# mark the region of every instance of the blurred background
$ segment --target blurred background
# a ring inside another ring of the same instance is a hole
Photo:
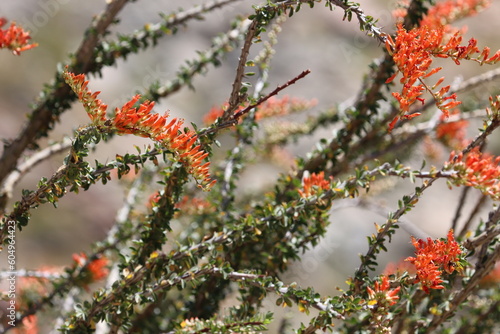
[[[342,22],[343,11],[337,9],[331,12],[319,4],[314,9],[304,8],[284,23],[271,65],[269,91],[309,68],[312,73],[282,93],[305,99],[318,99],[318,104],[312,112],[317,112],[348,100],[357,94],[363,77],[373,59],[382,55],[381,45],[358,30],[358,22]],[[7,141],[16,137],[30,113],[30,104],[35,101],[44,84],[54,77],[56,65],[67,61],[69,54],[75,51],[93,17],[105,7],[105,1],[47,0],[1,0],[0,16],[16,22],[31,31],[32,40],[40,46],[15,57],[6,50],[0,51],[0,137]],[[124,198],[124,186],[115,180],[106,186],[97,185],[77,195],[70,193],[60,201],[58,210],[46,204],[33,211],[29,227],[17,234],[18,268],[36,269],[41,266],[66,266],[71,264],[71,254],[89,250],[91,243],[101,240],[107,233]],[[186,60],[197,59],[197,52],[210,48],[212,38],[230,29],[230,22],[237,15],[249,15],[256,1],[240,1],[206,15],[205,21],[192,21],[175,35],[161,38],[157,46],[119,61],[116,67],[104,69],[102,78],[89,77],[91,91],[102,91],[100,98],[112,108],[121,105],[156,80],[164,82],[174,78],[177,70]],[[303,255],[303,260],[293,265],[282,280],[316,288],[319,293],[336,294],[336,286],[345,287],[344,281],[360,263],[358,255],[368,249],[365,236],[375,232],[374,223],[383,224],[385,216],[357,208],[346,201],[333,208],[329,232],[318,247]],[[159,112],[169,110],[172,115],[201,125],[203,116],[214,106],[218,106],[228,99],[239,53],[238,48],[227,55],[223,65],[193,79],[194,91],[186,88],[157,104],[155,110]],[[443,181],[432,188],[415,209],[405,217],[423,236],[444,237],[449,227],[459,192],[450,192]],[[131,33],[147,24],[161,21],[159,13],[168,14],[203,2],[182,0],[137,1],[128,5],[119,16],[121,22],[112,28],[111,40],[118,33]],[[489,10],[456,24],[469,26],[467,37],[477,37],[480,47],[488,45],[494,53],[500,46],[498,38],[500,3],[495,2]],[[272,185],[278,174],[287,171],[281,164],[260,163],[246,170],[242,183],[246,192],[261,191]],[[42,141],[42,146],[51,141],[59,141],[80,126],[88,123],[88,118],[83,109],[75,104],[73,109],[65,113],[48,139]],[[112,160],[116,154],[135,153],[134,144],[143,147],[148,143],[131,136],[114,138],[110,143],[100,146],[95,154],[101,161]],[[360,1],[365,13],[379,19],[378,25],[388,32],[395,30],[391,14],[396,2],[383,0]],[[35,189],[40,177],[50,177],[60,166],[65,154],[60,154],[39,166],[25,177],[16,191],[14,199],[19,200],[20,189]],[[389,252],[380,258],[381,269],[390,261],[397,261],[411,255],[409,232],[402,231],[397,234]],[[395,188],[376,195],[384,198],[388,211],[397,208],[397,200],[414,189],[408,182],[395,182]],[[467,78],[489,69],[465,62],[459,69],[450,61],[443,72],[450,80],[455,74]],[[332,130],[328,129],[287,148],[291,154],[304,156],[320,137],[331,138]],[[422,155],[411,158],[415,168],[420,167]],[[274,308],[274,298],[266,305]],[[3,267],[5,253],[0,258]],[[280,316],[287,316],[284,309]]]

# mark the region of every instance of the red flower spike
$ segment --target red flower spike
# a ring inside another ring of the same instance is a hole
[[[487,63],[491,63],[498,62],[500,58],[500,50],[498,50],[492,57],[485,61]]]
[[[17,333],[28,334],[38,334],[39,332],[38,323],[38,319],[36,315],[34,313],[23,318],[21,322],[22,324],[22,328],[18,329]]]
[[[203,122],[205,125],[209,125],[215,122],[215,120],[223,115],[224,111],[222,108],[216,107],[212,107],[209,111],[203,118]]]
[[[499,282],[500,284],[500,261],[497,261],[492,271],[482,279],[479,283],[482,287],[487,286],[496,286]]]
[[[464,156],[460,154],[455,162],[448,164],[447,169],[455,170],[457,173],[452,180],[453,183],[458,186],[463,185],[472,187],[478,189],[485,195],[496,201],[500,200],[500,157],[495,157],[486,153],[482,153],[476,148]],[[453,162],[454,155],[452,155],[449,160]]]
[[[416,274],[416,271],[415,266],[408,262],[403,259],[396,263],[392,262],[391,262],[387,264],[382,273],[382,275],[391,275],[400,276],[405,272],[409,273],[410,274]]]
[[[176,214],[176,218],[182,215],[188,215],[207,213],[214,212],[215,208],[211,203],[203,199],[199,198],[191,198],[188,196],[184,196],[181,201],[178,202],[174,207],[179,210]]]
[[[107,120],[106,115],[107,106],[97,99],[98,92],[93,93],[87,88],[88,84],[83,74],[77,75],[66,71],[63,75],[66,81],[77,95],[84,106],[90,118],[96,126],[107,127],[111,130],[115,130],[119,134],[131,134],[152,139],[158,142],[178,158],[186,167],[189,173],[193,175],[201,187],[207,190],[215,183],[210,177],[208,170],[210,163],[200,164],[209,155],[201,149],[201,145],[196,145],[198,138],[195,132],[188,131],[184,133],[179,133],[184,121],[174,118],[167,123],[169,114],[160,115],[152,112],[155,102],[146,101],[135,107],[142,96],[136,95],[120,108],[116,108],[114,118]]]
[[[485,47],[482,52],[480,56],[480,58],[483,58],[483,61],[486,61],[488,57],[490,52],[490,48],[489,47]]]
[[[0,29],[0,48],[7,48],[12,51],[13,55],[20,55],[21,52],[26,51],[33,48],[38,46],[38,44],[29,44],[29,41],[31,38],[28,32],[24,31],[21,27],[16,26],[16,25],[13,21],[7,29]],[[6,24],[7,20],[3,18],[0,18],[0,28]]]
[[[442,48],[445,33],[443,29],[431,29],[425,26],[420,27],[407,31],[403,28],[402,24],[398,24],[397,33],[393,50],[393,58],[396,64],[398,71],[402,76],[400,81],[403,85],[402,93],[393,93],[393,95],[398,101],[400,105],[400,117],[405,116],[409,111],[410,106],[418,100],[422,101],[421,95],[428,89],[422,80],[435,74],[441,70],[441,67],[434,68],[430,68],[432,61],[432,56],[439,54],[443,54]],[[436,97],[442,97],[443,92],[450,88],[445,88],[434,94],[436,99],[438,107],[440,107],[439,101]]]
[[[278,98],[274,96],[271,97],[260,105],[256,107],[255,119],[258,120],[271,117],[287,115],[294,112],[301,111],[311,108],[317,104],[317,100],[314,99],[310,100],[305,100],[297,98],[292,98],[286,95],[281,98]],[[215,122],[215,120],[223,115],[225,110],[229,107],[226,101],[221,107],[214,107],[204,116],[203,120],[204,124],[209,125]],[[247,106],[241,106],[234,111],[234,114],[244,109]]]
[[[158,114],[151,114],[154,103],[146,101],[137,108],[132,107],[139,100],[139,96],[135,96],[132,100],[125,104],[121,109],[117,109],[115,117],[112,120],[116,129],[120,133],[130,133],[151,138],[158,141],[165,147],[174,152],[186,166],[188,170],[199,182],[201,187],[208,190],[213,183],[208,173],[209,161],[200,168],[200,162],[209,155],[202,150],[200,145],[195,145],[198,138],[194,132],[178,133],[183,124],[182,120],[176,118],[171,120],[166,127],[168,113],[162,116]]]
[[[87,261],[88,259],[85,253],[81,253],[79,254],[73,254],[73,260],[75,263],[75,267],[83,267],[86,263],[87,267],[84,269],[89,273],[90,277],[88,281],[84,282],[85,285],[92,283],[96,281],[101,280],[107,276],[109,272],[107,268],[108,262],[107,258],[103,257],[98,258],[91,261],[87,265]]]
[[[399,118],[397,115],[391,122],[388,127],[388,132],[391,132],[395,126],[397,122],[399,119]]]
[[[391,83],[395,78],[398,74],[398,72],[395,73],[389,78],[385,81],[386,84]]]
[[[426,25],[432,27],[446,26],[450,31],[452,28],[449,24],[465,17],[474,15],[480,11],[490,6],[492,0],[446,0],[438,3],[431,7],[420,23],[422,25]],[[409,1],[402,1],[404,8],[399,8],[393,12],[393,16],[399,19],[403,19],[407,14],[407,8],[409,5]]]
[[[423,76],[425,78],[426,78],[440,71],[441,69],[442,71],[442,67],[438,67],[433,69]]]
[[[208,113],[203,117],[203,123],[206,125],[210,125],[214,123],[218,118],[223,116],[225,111],[227,110],[229,106],[229,102],[224,102],[220,107],[216,106],[212,107]],[[243,106],[240,106],[233,112],[236,113],[244,108]]]
[[[72,73],[68,72],[64,72],[63,76],[66,82],[78,96],[79,99],[93,123],[96,125],[103,125],[106,120],[106,115],[107,105],[97,98],[99,92],[92,93],[87,87],[88,85],[88,81],[85,81],[85,76],[82,74],[76,75]]]
[[[257,107],[257,111],[255,116],[256,120],[278,116],[284,116],[298,111],[302,111],[311,108],[317,104],[317,100],[305,100],[297,98],[292,98],[286,95],[281,98],[275,96],[271,97],[262,104]]]
[[[457,267],[462,252],[459,244],[454,240],[453,230],[448,231],[447,242],[440,240],[432,240],[430,237],[425,240],[412,238],[412,243],[416,249],[415,253],[416,257],[409,257],[405,260],[415,265],[417,271],[415,283],[420,283],[423,289],[427,294],[432,289],[444,289],[442,277],[443,271],[449,274],[453,273]]]
[[[107,258],[103,257],[94,260],[89,263],[87,267],[91,274],[94,281],[102,280],[103,279],[107,276],[109,272],[107,268],[106,267],[108,263],[108,262]]]
[[[331,182],[332,178],[326,179],[324,177],[324,171],[317,174],[313,173],[309,176],[303,177],[303,190],[298,190],[299,194],[304,198],[309,197],[315,195],[322,190],[328,190],[331,186]]]
[[[436,94],[436,96],[441,97],[442,97],[449,91],[450,87],[449,84],[448,86],[442,87]]]
[[[373,305],[377,304],[379,307],[390,306],[396,304],[399,298],[398,294],[400,290],[400,287],[390,290],[390,285],[387,276],[383,275],[385,276],[381,276],[381,282],[377,281],[374,282],[374,289],[368,286],[367,290],[370,301],[369,300],[369,305]]]
[[[421,113],[415,113],[411,114],[405,115],[401,118],[409,120],[413,118],[421,115]]]
[[[461,150],[466,147],[467,143],[466,136],[466,129],[469,123],[465,120],[460,119],[456,121],[452,122],[444,122],[447,116],[443,114],[439,117],[441,122],[437,125],[435,134],[436,138],[442,141],[447,145],[452,148],[457,150]],[[455,109],[450,112],[452,116],[461,114],[460,113],[459,109]]]

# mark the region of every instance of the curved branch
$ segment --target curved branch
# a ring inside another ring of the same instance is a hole
[[[10,144],[6,146],[0,160],[0,183],[2,183],[10,172],[15,168],[18,160],[22,153],[30,146],[36,145],[36,140],[45,134],[50,129],[58,114],[69,108],[69,100],[72,100],[71,96],[74,95],[69,87],[64,82],[59,71],[56,77],[56,83],[51,87],[51,91],[45,93],[45,99],[39,102],[37,106],[30,115],[30,119],[18,136]],[[129,0],[114,0],[109,3],[104,11],[93,22],[87,31],[85,38],[77,50],[75,55],[75,59],[72,65],[72,69],[78,69],[81,73],[85,73],[91,70],[89,66],[93,61],[93,52],[99,40],[105,33],[110,25],[114,22],[117,15]]]
[[[69,138],[65,138],[62,142],[54,144],[36,153],[27,160],[18,166],[15,171],[9,174],[0,190],[0,212],[1,212],[6,203],[3,201],[6,201],[12,197],[12,192],[15,186],[20,180],[23,176],[31,170],[37,165],[41,162],[46,160],[54,155],[62,152],[67,149],[71,147],[71,141]]]

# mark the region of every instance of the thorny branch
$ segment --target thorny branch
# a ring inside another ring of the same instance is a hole
[[[28,159],[19,165],[13,172],[9,174],[0,190],[0,214],[2,213],[6,203],[4,202],[12,197],[12,192],[14,189],[15,185],[19,182],[22,177],[38,164],[43,161],[51,157],[56,154],[60,153],[67,149],[71,146],[71,141],[69,138],[65,138],[62,142],[51,145],[44,149],[36,153]]]
[[[230,118],[233,112],[237,109],[239,104],[245,100],[245,95],[241,93],[241,89],[243,82],[244,72],[246,65],[251,45],[252,46],[254,38],[258,32],[258,20],[254,20],[249,24],[248,28],[243,46],[241,50],[240,56],[236,71],[235,79],[234,79],[232,91],[230,95],[228,108],[222,117],[223,120]]]
[[[221,130],[233,126],[238,123],[239,118],[248,113],[249,111],[263,103],[271,97],[277,95],[281,91],[303,78],[311,72],[310,70],[305,70],[297,76],[286,83],[275,88],[273,91],[262,97],[256,102],[249,105],[243,109],[235,113],[230,119],[219,124],[214,128],[208,129],[200,132],[198,136],[203,136],[220,131]]]
[[[4,152],[0,158],[0,185],[15,167],[19,158],[26,148],[34,143],[39,133],[45,133],[53,122],[52,117],[54,110],[51,109],[52,100],[65,100],[72,92],[69,86],[65,85],[60,85],[52,91],[46,100],[40,102],[37,107],[32,113],[29,121],[20,133],[17,138],[4,148]],[[75,61],[72,67],[77,68],[83,73],[88,73],[91,69],[88,65],[94,61],[93,56],[93,51],[102,35],[104,35],[108,28],[114,21],[117,15],[121,10],[127,4],[128,0],[114,0],[108,4],[104,12],[99,15],[93,22],[88,30],[89,32],[75,53]],[[66,109],[70,106],[61,106],[60,108]]]
[[[340,0],[328,0],[328,2],[343,9],[346,13],[346,15],[349,15],[349,12],[354,12],[359,22],[361,29],[362,30],[366,31],[369,36],[373,36],[379,40],[383,44],[385,43],[387,38],[383,32],[382,34],[381,28],[375,26],[375,23],[371,17],[367,17],[364,13],[364,11],[360,8],[359,4],[353,4],[347,5],[344,1]]]
[[[195,74],[202,73],[205,68],[210,64],[215,62],[225,51],[231,49],[232,45],[236,43],[243,32],[248,27],[243,20],[235,29],[230,30],[223,35],[214,39],[213,45],[207,50],[201,53],[197,60],[191,61],[187,67],[183,67],[177,72],[178,74],[176,78],[163,84],[158,87],[154,84],[146,90],[145,94],[142,97],[143,99],[156,100],[167,97],[180,90],[181,88],[189,83],[185,78],[192,78]]]

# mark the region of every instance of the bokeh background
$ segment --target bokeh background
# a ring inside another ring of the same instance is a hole
[[[343,11],[337,9],[331,12],[318,3],[314,9],[304,8],[283,24],[270,74],[270,88],[285,82],[307,68],[313,71],[310,75],[287,89],[285,94],[319,101],[313,113],[350,100],[356,94],[372,60],[382,54],[381,45],[358,30],[358,22],[342,22]],[[0,15],[16,22],[31,30],[33,39],[40,46],[15,57],[5,50],[0,53],[0,137],[5,140],[13,139],[23,126],[30,112],[30,106],[46,83],[54,77],[56,65],[67,61],[68,55],[76,50],[92,17],[102,11],[106,1],[46,0],[1,0]],[[105,186],[97,185],[77,195],[69,194],[60,201],[58,210],[47,204],[33,211],[29,226],[17,235],[18,268],[36,269],[41,266],[64,266],[72,264],[71,254],[90,250],[90,244],[103,238],[113,223],[117,211],[124,199],[124,186],[116,180]],[[207,14],[205,20],[190,22],[176,34],[160,39],[157,46],[119,61],[116,67],[103,69],[103,77],[91,77],[90,89],[102,91],[100,98],[111,107],[119,106],[156,80],[166,81],[174,78],[177,70],[187,60],[197,58],[197,53],[210,47],[212,38],[229,29],[231,20],[238,14],[251,14],[253,1],[244,0]],[[323,294],[337,294],[336,286],[345,287],[344,281],[359,263],[358,255],[367,249],[366,235],[374,233],[373,223],[384,223],[385,216],[354,207],[347,200],[333,208],[329,232],[318,247],[304,254],[301,262],[293,265],[283,278],[286,282],[295,281],[304,286],[312,286]],[[227,55],[223,64],[194,79],[195,91],[185,88],[157,104],[156,111],[170,110],[172,115],[199,124],[211,107],[221,105],[229,96],[239,53],[237,49]],[[459,193],[449,191],[443,181],[429,191],[415,210],[405,217],[421,236],[443,237],[449,227]],[[160,21],[159,13],[170,13],[202,2],[182,0],[137,1],[128,5],[119,17],[121,22],[113,27],[110,39],[117,33],[130,33],[146,24]],[[487,45],[494,51],[500,48],[498,36],[500,4],[494,0],[492,8],[476,16],[458,23],[469,27],[467,37],[476,37],[481,47]],[[243,193],[266,190],[281,172],[286,172],[283,164],[257,163],[246,171],[241,183]],[[48,139],[42,141],[42,145],[70,136],[73,130],[89,121],[82,108],[76,105],[65,113]],[[394,31],[394,23],[391,14],[396,2],[384,0],[359,1],[366,13],[379,19],[378,25],[388,32]],[[15,200],[19,199],[20,189],[34,189],[42,176],[50,177],[62,163],[63,153],[45,162],[27,175],[16,190]],[[144,146],[146,142],[130,136],[117,138],[97,150],[95,156],[102,160],[112,160],[116,153],[136,152],[132,145]],[[380,262],[382,269],[387,262],[399,260],[411,254],[409,232],[401,231],[396,237],[388,253],[382,255]],[[378,194],[389,210],[397,207],[397,199],[414,189],[410,183],[394,181],[396,187]],[[287,148],[291,154],[304,156],[320,137],[331,137],[333,129],[326,129]],[[459,68],[449,61],[444,74],[466,78],[489,69],[465,63]],[[412,158],[415,168],[420,167],[422,155]],[[4,268],[5,258],[2,253],[0,268]],[[285,310],[279,312],[277,317],[288,316]],[[266,305],[273,309],[273,298]]]

